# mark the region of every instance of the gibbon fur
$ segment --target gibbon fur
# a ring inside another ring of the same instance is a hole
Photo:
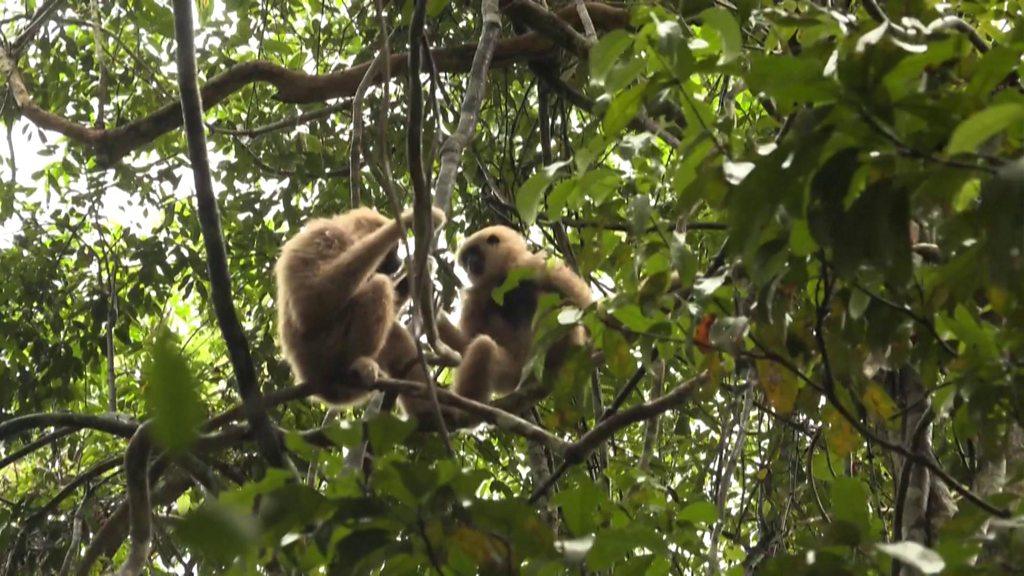
[[[396,289],[389,274],[398,270],[400,263],[397,252],[402,230],[398,223],[369,208],[357,208],[336,216],[312,220],[284,245],[275,269],[277,287],[278,329],[284,357],[290,365],[297,380],[309,383],[324,401],[338,405],[352,405],[364,401],[370,393],[362,386],[379,378],[383,372],[393,377],[427,382],[427,376],[416,361],[415,340],[396,320]],[[435,227],[444,223],[444,212],[435,208],[433,214]],[[403,224],[408,225],[413,220],[411,211],[402,215]]]
[[[593,301],[587,284],[563,263],[549,268],[544,253],[530,253],[524,238],[513,229],[503,226],[491,226],[478,231],[465,240],[457,252],[457,260],[471,279],[471,286],[463,291],[460,326],[456,327],[444,316],[439,323],[439,334],[444,342],[462,354],[463,359],[455,375],[454,390],[457,394],[486,403],[494,392],[506,394],[516,389],[528,358],[533,339],[532,320],[542,293],[557,293],[582,310]],[[571,348],[586,344],[586,333],[582,326],[575,326],[569,334],[550,348],[545,359],[545,370],[556,370],[565,359]],[[530,268],[534,273],[504,295],[503,304],[498,304],[492,296],[492,291],[504,283],[510,271],[517,268]]]

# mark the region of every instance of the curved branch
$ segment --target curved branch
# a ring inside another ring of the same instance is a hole
[[[276,467],[289,467],[289,461],[282,450],[263,403],[256,372],[246,336],[234,307],[230,275],[221,227],[218,206],[213,190],[203,119],[203,111],[200,91],[197,82],[192,23],[192,0],[176,0],[173,2],[179,89],[190,158],[192,162],[198,212],[203,239],[207,255],[211,297],[216,317],[228,350],[237,385],[249,423],[255,434],[260,451],[269,464]]]
[[[0,45],[0,73],[5,79],[23,116],[41,128],[58,132],[71,140],[91,147],[101,164],[113,164],[135,149],[150,143],[158,137],[183,125],[181,102],[170,102],[149,115],[114,128],[104,130],[86,126],[44,109],[34,102],[17,63],[17,54]],[[258,82],[270,84],[277,90],[275,98],[283,102],[297,104],[320,102],[335,98],[352,97],[372,61],[364,62],[346,69],[327,74],[312,75],[292,70],[271,62],[258,60],[236,64],[211,78],[201,89],[201,101],[207,110],[217,105],[245,86]],[[527,33],[498,42],[494,49],[494,66],[505,67],[517,62],[546,57],[554,46],[552,41],[537,33]],[[431,57],[440,72],[461,73],[469,72],[477,47],[474,43],[431,51]],[[587,2],[587,9],[597,27],[606,30],[626,27],[630,23],[627,10],[595,2]],[[390,63],[393,75],[407,71],[408,57],[406,53],[391,54]],[[576,25],[580,19],[574,6],[567,6],[556,12],[560,17]]]
[[[131,544],[128,556],[117,572],[117,576],[135,576],[141,573],[148,561],[152,535],[152,517],[149,475],[149,459],[151,451],[151,441],[149,435],[150,422],[147,422],[140,427],[129,444],[124,457]]]
[[[74,430],[87,429],[97,430],[126,438],[132,437],[140,423],[124,416],[66,413],[35,413],[12,418],[0,423],[0,441],[30,429],[59,426]]]

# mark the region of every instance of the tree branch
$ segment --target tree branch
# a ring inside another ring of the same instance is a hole
[[[34,102],[17,65],[17,51],[9,51],[0,45],[0,72],[6,80],[22,115],[41,128],[58,132],[73,141],[89,146],[101,164],[113,164],[133,150],[149,143],[164,134],[182,126],[182,111],[180,102],[171,102],[147,116],[117,127],[104,130],[85,126],[42,108]],[[335,98],[352,96],[372,62],[364,62],[346,69],[323,75],[312,75],[292,70],[268,61],[250,61],[235,65],[211,78],[201,89],[201,100],[206,109],[212,108],[248,84],[259,82],[268,83],[277,90],[275,98],[283,102],[298,104],[324,101]],[[494,66],[507,67],[515,62],[546,57],[554,45],[550,40],[536,33],[527,33],[498,42],[494,49]],[[432,51],[431,56],[440,72],[464,73],[470,70],[477,46],[472,43]],[[587,8],[596,26],[605,30],[627,27],[629,18],[627,10],[595,2],[587,2]],[[407,53],[391,54],[390,65],[395,75],[407,71]],[[559,17],[571,22],[578,22],[578,14],[572,5],[558,11]],[[53,0],[59,4],[64,0]]]
[[[0,441],[30,429],[46,427],[66,427],[74,430],[91,429],[105,432],[130,439],[140,424],[127,416],[66,413],[35,413],[12,418],[0,423]]]
[[[566,442],[540,427],[520,417],[490,405],[484,404],[456,394],[444,388],[437,388],[436,392],[439,402],[471,414],[481,421],[486,422],[506,431],[522,436],[527,439],[543,444],[554,452],[561,454],[569,447]],[[374,389],[429,398],[430,392],[428,386],[414,381],[391,379],[380,379],[369,387]],[[468,421],[460,423],[468,424]]]
[[[10,453],[2,459],[0,459],[0,471],[13,463],[29,455],[37,450],[73,433],[76,429],[72,427],[63,427],[55,430],[33,441],[26,444],[19,449]]]
[[[564,449],[564,461],[549,478],[534,490],[529,499],[531,503],[536,502],[565,472],[569,467],[584,461],[588,454],[610,438],[619,430],[634,423],[652,418],[689,401],[691,394],[708,379],[706,371],[702,373],[681,384],[670,392],[652,401],[635,406],[604,419],[577,441]]]
[[[152,517],[149,475],[149,459],[151,451],[151,441],[149,435],[150,421],[139,427],[129,444],[124,457],[129,523],[129,529],[131,544],[128,556],[117,572],[117,576],[137,576],[148,563],[152,534]]]
[[[260,451],[269,464],[276,467],[290,467],[290,463],[282,450],[263,404],[256,372],[246,336],[234,308],[230,276],[217,203],[213,188],[202,115],[203,111],[201,96],[197,82],[191,0],[175,0],[173,5],[177,50],[178,80],[189,153],[192,164],[200,224],[207,256],[213,305],[218,324],[228,349],[237,387],[249,422],[254,432]]]

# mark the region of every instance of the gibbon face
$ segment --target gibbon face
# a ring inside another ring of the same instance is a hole
[[[502,282],[510,269],[516,267],[522,257],[530,254],[525,241],[519,233],[509,227],[497,225],[481,229],[467,238],[461,245],[457,253],[457,261],[467,273],[474,286],[497,284]]]

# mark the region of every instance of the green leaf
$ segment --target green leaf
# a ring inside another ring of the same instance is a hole
[[[847,522],[855,527],[860,535],[862,540],[868,536],[870,525],[870,515],[868,507],[868,490],[864,483],[857,479],[849,477],[840,477],[835,479],[832,485],[831,496],[833,517],[834,521]]]
[[[228,563],[248,550],[254,549],[258,541],[258,524],[253,517],[234,508],[217,502],[208,500],[199,508],[182,519],[175,530],[176,534],[187,547],[213,562],[223,565]]]
[[[573,535],[578,537],[591,533],[597,526],[599,519],[598,510],[600,505],[605,499],[604,495],[593,482],[585,482],[576,487],[560,491],[551,501],[560,506],[567,526]]]
[[[933,550],[913,541],[904,541],[893,543],[880,543],[875,545],[878,550],[911,566],[925,574],[937,574],[945,568],[945,563],[941,556]]]
[[[703,26],[711,29],[717,32],[721,38],[722,50],[718,63],[725,64],[734,60],[742,53],[742,34],[738,24],[729,11],[721,8],[712,8],[701,12],[700,17]]]
[[[854,289],[851,294],[848,305],[848,311],[852,319],[857,319],[861,317],[871,301],[870,297],[864,292],[860,290]]]
[[[416,426],[415,422],[408,420],[402,420],[389,413],[381,413],[368,423],[370,441],[377,455],[382,454],[398,443],[402,441],[412,433]]]
[[[579,190],[593,201],[595,205],[602,205],[612,193],[620,189],[622,185],[621,174],[617,171],[605,166],[599,166],[584,173],[579,180]]]
[[[1011,102],[994,105],[972,115],[959,124],[952,134],[946,148],[946,153],[952,155],[964,152],[972,152],[980,145],[990,138],[1013,125],[1018,124],[1024,120],[1024,103],[1018,102]]]
[[[534,174],[520,187],[515,196],[516,203],[516,207],[525,224],[531,225],[535,222],[543,197],[544,192],[550,184],[552,179],[545,171],[539,171]]]
[[[187,449],[198,435],[198,428],[205,416],[199,393],[200,384],[186,356],[180,348],[176,335],[165,325],[161,324],[156,330],[142,371],[145,388],[146,405],[154,420],[152,431],[155,441],[171,451],[179,452]]]
[[[686,505],[676,516],[677,520],[687,521],[696,524],[709,524],[715,522],[718,517],[718,512],[716,507],[713,503],[706,501],[697,501]]]
[[[605,113],[602,123],[602,128],[606,136],[613,137],[619,134],[636,116],[643,101],[647,85],[647,81],[643,81],[638,84],[625,90],[614,97]]]
[[[654,322],[645,317],[640,307],[634,304],[627,304],[627,305],[617,308],[611,314],[627,328],[635,332],[646,332]]]
[[[603,82],[605,76],[618,59],[633,43],[632,35],[623,30],[615,30],[602,36],[599,42],[591,48],[589,56],[590,76],[594,81]]]

